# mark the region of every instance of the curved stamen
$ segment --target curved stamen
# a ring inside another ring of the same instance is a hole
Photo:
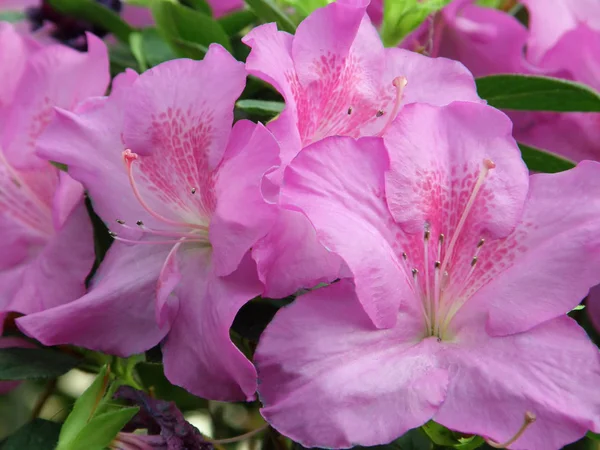
[[[132,227],[128,225],[123,221],[116,220],[121,226],[121,227],[126,229],[140,231],[146,234],[169,237],[175,237],[186,238],[197,239],[201,236],[198,234],[181,232],[157,230],[147,227],[142,224],[136,227]]]
[[[184,237],[179,239],[169,240],[148,240],[146,241],[136,240],[119,237],[116,233],[109,231],[109,235],[115,240],[126,243],[134,244],[138,245],[143,244],[143,245],[166,244],[176,244],[182,241],[180,239],[184,239],[186,243],[191,242],[201,243],[208,244],[205,239],[192,239]]]
[[[400,76],[393,79],[392,83],[396,90],[396,97],[394,106],[391,113],[389,114],[387,122],[377,136],[382,136],[387,130],[396,117],[397,114],[400,108],[403,95],[403,90],[407,84],[407,80],[405,76]],[[377,116],[380,117],[382,114]]]
[[[462,214],[458,224],[453,234],[442,264],[442,271],[446,269],[449,262],[452,256],[454,248],[458,240],[458,238],[473,206],[485,179],[490,170],[496,167],[495,163],[489,159],[483,159],[483,166]]]
[[[535,414],[529,411],[525,413],[525,418],[523,423],[521,427],[513,437],[504,443],[498,443],[490,439],[485,439],[488,445],[492,446],[492,447],[500,449],[504,449],[511,445],[519,439],[530,425],[535,422],[536,418]]]
[[[136,198],[140,204],[150,215],[159,220],[170,225],[182,227],[200,229],[208,232],[208,228],[204,226],[188,223],[175,221],[165,217],[151,209],[149,205],[143,200],[135,182],[132,169],[134,161],[138,159],[138,155],[127,148],[122,154],[126,166],[131,187]]]

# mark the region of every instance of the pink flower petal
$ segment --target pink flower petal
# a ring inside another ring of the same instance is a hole
[[[262,335],[255,357],[259,375],[259,393],[264,406],[261,413],[274,428],[305,447],[347,448],[358,444],[365,445],[384,444],[430,419],[443,402],[448,381],[447,372],[437,366],[435,354],[438,344],[434,338],[419,342],[423,330],[421,322],[408,314],[399,314],[397,327],[386,330],[377,330],[362,309],[349,281],[341,282],[299,297],[293,304],[280,310]]]
[[[510,448],[517,450],[540,450],[557,449],[584,436],[588,430],[598,431],[600,414],[600,394],[597,388],[600,377],[600,362],[598,350],[591,342],[583,330],[570,318],[562,317],[543,324],[525,333],[499,338],[491,338],[479,327],[465,332],[457,337],[455,343],[448,344],[440,356],[449,367],[451,379],[446,398],[434,420],[448,427],[462,432],[482,435],[499,442],[505,442],[515,435],[523,423],[526,412],[535,413],[536,420]]]
[[[177,311],[171,323],[171,329],[163,345],[165,373],[171,382],[183,387],[195,395],[215,400],[253,400],[256,387],[256,372],[253,365],[231,341],[229,330],[236,314],[243,304],[261,293],[262,286],[257,277],[255,264],[248,255],[244,258],[235,272],[227,277],[215,276],[211,261],[209,249],[195,249],[182,247],[177,256],[181,282],[174,290],[172,295],[177,302]]]
[[[377,327],[390,327],[395,324],[397,307],[404,299],[413,298],[411,288],[402,275],[399,257],[391,244],[394,240],[393,232],[385,218],[389,216],[384,194],[384,173],[388,167],[388,157],[378,138],[364,138],[357,142],[348,137],[331,137],[318,142],[304,149],[288,168],[285,175],[281,199],[283,207],[301,210],[315,227],[319,241],[329,250],[337,254],[345,261],[354,277],[358,298]]]
[[[142,352],[159,343],[168,331],[168,326],[161,330],[156,324],[153,298],[155,293],[158,274],[165,260],[169,248],[164,246],[164,251],[157,251],[156,246],[130,246],[115,242],[109,250],[93,280],[90,291],[81,298],[63,305],[17,319],[17,324],[24,333],[47,345],[72,344],[117,355],[126,356]]]

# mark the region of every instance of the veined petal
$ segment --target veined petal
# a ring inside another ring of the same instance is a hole
[[[448,378],[445,370],[439,368],[435,356],[438,343],[434,338],[421,341],[422,331],[421,321],[409,314],[400,313],[397,324],[393,329],[380,330],[376,329],[358,301],[351,282],[346,280],[301,296],[291,305],[280,310],[262,335],[255,357],[259,375],[259,395],[264,406],[261,413],[274,428],[305,447],[346,448],[356,445],[372,445],[388,443],[410,429],[423,424],[433,416],[444,400]]]
[[[505,335],[520,332],[567,313],[585,297],[591,287],[600,282],[600,163],[584,161],[574,169],[557,174],[538,174],[531,176],[530,189],[521,222],[510,236],[505,239],[494,241],[483,247],[480,257],[484,287],[475,293],[469,303],[455,319],[461,322],[472,320],[472,316],[483,310],[489,314],[488,329],[493,335]]]
[[[242,305],[262,292],[262,285],[258,280],[255,265],[248,254],[241,262],[237,270],[227,277],[220,277],[215,275],[209,248],[200,249],[189,246],[182,246],[177,255],[178,269],[181,282],[174,288],[172,295],[177,300],[177,313],[171,315],[171,329],[163,345],[163,358],[166,376],[173,383],[183,387],[194,394],[208,399],[228,401],[241,400],[253,400],[256,388],[256,372],[253,365],[231,341],[229,330],[235,316]]]
[[[158,275],[170,248],[145,245],[130,246],[115,242],[108,251],[102,264],[95,275],[89,292],[80,298],[63,305],[17,319],[17,324],[24,333],[47,345],[71,344],[109,353],[124,356],[142,352],[158,344],[167,333],[169,327],[159,328],[155,319],[155,297]]]

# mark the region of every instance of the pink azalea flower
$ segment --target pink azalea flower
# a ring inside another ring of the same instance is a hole
[[[600,431],[600,354],[582,329],[566,315],[600,278],[600,163],[585,162],[569,172],[529,176],[511,134],[511,122],[501,112],[484,105],[457,101],[443,108],[420,104],[406,106],[383,139],[331,137],[304,149],[286,170],[281,196],[284,206],[303,210],[325,246],[343,258],[354,276],[300,297],[290,306],[280,310],[263,334],[255,356],[264,417],[280,432],[307,447],[342,448],[386,443],[431,419],[451,429],[506,444],[512,449],[553,450],[581,437],[589,430]]]
[[[244,8],[244,0],[207,0],[207,1],[211,8],[214,17],[218,18],[228,14]]]
[[[531,29],[527,29],[512,16],[502,11],[475,5],[473,0],[456,0],[435,17],[433,29],[427,21],[403,42],[403,47],[427,52],[432,56],[442,56],[458,60],[465,64],[476,77],[504,73],[516,73],[554,76],[583,83],[600,90],[600,3],[594,0],[527,0],[522,2],[528,7]],[[518,113],[510,113],[515,125],[514,135],[520,142],[555,152],[577,161],[585,159],[600,159],[600,149],[597,144],[600,139],[600,114],[580,113]]]
[[[26,314],[41,311],[76,299],[85,292],[85,279],[91,270],[95,257],[94,252],[92,226],[84,203],[83,187],[68,176],[35,154],[38,138],[53,117],[55,105],[69,110],[86,97],[103,94],[109,82],[108,57],[105,45],[93,36],[89,36],[89,53],[81,53],[61,45],[54,45],[41,48],[15,32],[10,25],[0,23],[0,52],[13,70],[0,70],[1,91],[0,98],[0,198],[0,228],[4,237],[0,253],[0,313],[11,311]]]
[[[234,103],[245,86],[245,68],[217,44],[212,46],[203,61],[171,60],[139,76],[130,70],[115,79],[110,97],[86,106],[76,113],[61,111],[47,130],[40,145],[42,156],[68,164],[70,174],[87,188],[95,210],[111,229],[114,241],[92,282],[91,291],[75,302],[17,320],[18,326],[45,344],[70,343],[124,356],[144,351],[162,341],[166,376],[173,382],[206,399],[252,399],[256,386],[255,368],[229,339],[229,328],[240,306],[263,291],[248,249],[271,227],[276,208],[262,200],[261,177],[279,162],[277,142],[263,126],[241,121],[232,128]]]
[[[457,100],[480,102],[471,74],[459,63],[445,59],[433,59],[401,49],[384,49],[377,31],[365,14],[369,1],[340,0],[314,12],[300,24],[294,36],[278,30],[275,24],[267,24],[254,29],[242,40],[252,48],[246,66],[250,73],[272,84],[285,97],[286,107],[282,114],[268,126],[280,143],[282,163],[281,169],[272,177],[277,185],[280,181],[284,167],[306,146],[329,136],[339,135],[355,137],[380,135],[406,104],[421,102],[442,105]],[[318,244],[312,227],[302,216],[292,211],[283,211],[269,236],[253,249],[268,296],[283,297],[302,287],[311,287],[322,281],[330,281],[340,276],[341,262]]]

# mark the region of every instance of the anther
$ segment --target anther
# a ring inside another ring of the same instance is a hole
[[[440,234],[439,237],[439,243],[441,244],[445,243],[444,242],[445,237],[444,234]]]
[[[125,223],[126,222],[120,219],[116,219],[116,222],[121,225],[124,225]]]
[[[486,158],[486,159],[483,160],[484,167],[489,170],[489,169],[493,169],[497,166],[496,165],[492,160]]]
[[[437,262],[436,260],[434,265],[436,269],[439,269],[441,266],[441,261],[438,260]]]
[[[484,244],[485,243],[485,239],[481,238],[478,243],[477,246],[477,248],[481,248]]]
[[[378,110],[376,113],[376,117],[378,118],[384,115],[386,113],[382,110]]]
[[[109,235],[113,238],[117,237],[117,233],[110,231],[108,231]]]
[[[402,253],[402,257],[406,262],[407,258],[407,253],[405,252]]]
[[[425,240],[429,240],[430,236],[430,234],[431,234],[429,230],[425,230],[424,234],[424,238]]]
[[[513,437],[504,443],[498,443],[490,439],[485,439],[487,443],[491,446],[495,448],[503,449],[507,448],[519,439],[530,425],[535,422],[536,416],[533,412],[526,411],[524,421],[521,427]]]
[[[471,267],[475,266],[478,261],[478,257],[476,256],[475,255],[472,259],[471,264],[470,262]]]
[[[144,224],[142,220],[138,220],[137,222],[136,220],[136,225],[141,227],[145,225]]]
[[[403,76],[398,76],[392,81],[392,85],[396,88],[396,97],[393,108],[385,125],[377,136],[381,136],[384,134],[396,117],[401,106],[401,102],[403,97],[403,93],[404,89],[407,84],[407,79]],[[383,116],[383,110],[378,110],[377,117]],[[381,111],[381,115],[379,114]]]
[[[197,190],[195,187],[191,189],[191,193],[194,194],[198,191]]]
[[[413,267],[412,272],[413,276],[415,277],[417,276],[419,272],[418,269],[414,268]]]
[[[350,115],[352,114],[353,108],[350,106],[347,111],[347,114]]]

